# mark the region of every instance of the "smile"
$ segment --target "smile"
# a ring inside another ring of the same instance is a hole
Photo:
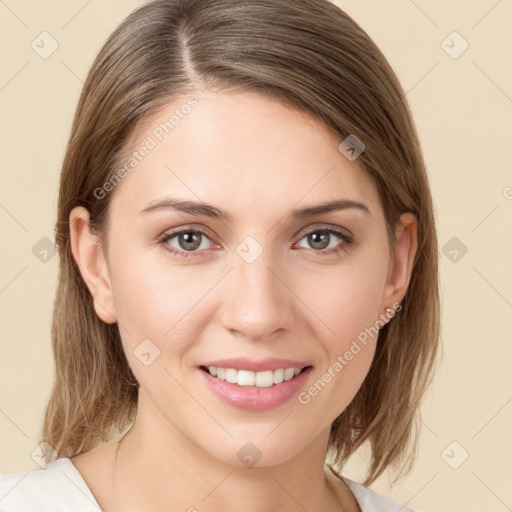
[[[280,368],[273,370],[253,371],[238,369],[209,366],[198,366],[199,375],[213,394],[223,402],[237,408],[255,412],[268,410],[286,403],[294,397],[306,383],[309,375],[313,370],[313,366]]]
[[[258,372],[247,370],[210,366],[201,368],[206,371],[213,377],[240,386],[251,386],[261,388],[274,386],[290,380],[300,374],[303,369],[299,368],[281,368],[274,370],[258,371]]]

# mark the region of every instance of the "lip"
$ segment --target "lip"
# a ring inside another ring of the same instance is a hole
[[[292,367],[302,369],[307,366],[311,366],[311,363],[287,359],[275,358],[269,358],[258,361],[251,360],[247,358],[239,357],[238,358],[224,359],[205,362],[201,366],[207,367],[211,366],[241,370],[255,371],[256,372],[270,370],[284,369]]]
[[[242,386],[224,381],[210,375],[208,371],[199,367],[199,373],[205,381],[210,390],[220,399],[225,403],[240,409],[251,411],[262,411],[271,409],[280,405],[291,399],[305,383],[313,367],[306,365],[307,366],[301,373],[289,380],[282,383],[268,387],[259,388],[254,386]],[[207,366],[216,366],[214,363]],[[292,365],[285,367],[295,367]]]

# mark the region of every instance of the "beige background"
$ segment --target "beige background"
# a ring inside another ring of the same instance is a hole
[[[449,1],[413,0],[380,1],[340,0],[339,4],[370,34],[390,61],[407,92],[420,135],[430,175],[438,223],[441,259],[444,359],[422,409],[423,426],[415,470],[392,488],[387,487],[386,475],[373,488],[417,510],[436,512],[500,512],[512,509],[512,388],[510,323],[512,308],[512,170],[510,148],[512,136],[511,0]],[[134,0],[66,0],[54,1],[0,0],[0,31],[2,58],[0,73],[1,145],[0,225],[2,240],[0,275],[0,473],[38,468],[29,455],[34,449],[52,379],[53,366],[49,330],[57,273],[57,257],[48,252],[45,263],[32,252],[34,246],[44,251],[44,236],[53,241],[59,172],[74,111],[83,80],[96,54],[109,33],[139,3]],[[60,46],[48,59],[42,59],[30,46],[43,30],[49,32]],[[362,456],[355,456],[347,468],[346,475],[358,480],[362,469]],[[468,252],[452,262],[453,244],[465,244]],[[470,46],[457,58],[451,58],[462,49],[463,40],[453,35],[441,44],[455,30]]]

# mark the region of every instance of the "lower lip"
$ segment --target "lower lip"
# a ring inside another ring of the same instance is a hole
[[[223,401],[228,404],[241,409],[252,411],[261,411],[270,409],[278,406],[289,400],[303,385],[309,374],[314,369],[310,366],[304,370],[298,375],[287,381],[269,387],[241,386],[222,380],[212,376],[206,371],[200,368],[199,372],[205,380],[210,389]]]

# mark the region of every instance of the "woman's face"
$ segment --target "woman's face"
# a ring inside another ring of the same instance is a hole
[[[273,465],[288,459],[315,442],[325,443],[330,424],[348,406],[368,372],[377,341],[376,329],[391,317],[383,315],[386,307],[400,302],[405,291],[390,258],[384,215],[375,186],[338,147],[341,141],[333,138],[319,122],[259,94],[203,92],[195,96],[197,102],[173,102],[144,124],[132,146],[138,162],[114,188],[111,200],[104,279],[92,288],[97,314],[107,322],[117,321],[128,361],[140,385],[139,414],[157,438],[181,436],[216,458],[232,464],[246,464],[240,454],[260,457],[259,465]],[[260,374],[226,372],[229,379],[249,383],[255,375],[264,388],[223,382],[201,368],[214,360],[240,358],[244,361],[217,364],[227,368],[254,369],[267,370]],[[283,378],[283,372],[267,372],[288,367],[310,368],[287,382],[268,385]],[[309,209],[335,201],[350,201],[364,205],[315,212]],[[186,211],[165,204],[172,200],[187,206]]]

